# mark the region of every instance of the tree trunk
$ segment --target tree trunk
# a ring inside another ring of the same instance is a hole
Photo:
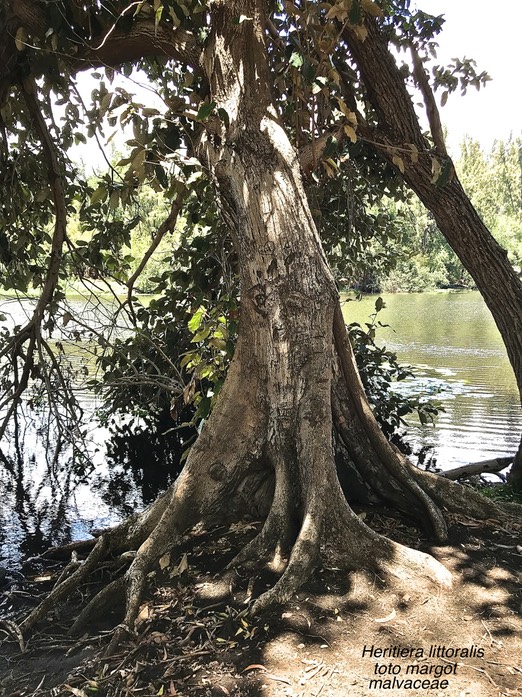
[[[209,524],[261,515],[266,519],[260,532],[239,554],[234,564],[272,565],[284,571],[275,585],[256,600],[254,612],[289,598],[321,562],[382,572],[403,579],[451,584],[449,572],[430,556],[402,546],[370,530],[351,508],[341,490],[334,463],[334,442],[349,466],[348,492],[363,487],[376,499],[397,507],[429,527],[440,540],[447,532],[438,504],[484,517],[505,515],[500,507],[458,485],[413,468],[384,438],[367,403],[342,317],[335,285],[324,256],[303,189],[297,155],[281,125],[272,101],[263,29],[265,25],[264,0],[218,0],[212,4],[211,34],[206,44],[203,63],[211,88],[211,98],[228,117],[208,120],[198,148],[199,156],[214,178],[224,216],[231,227],[241,273],[241,316],[237,348],[219,399],[175,485],[149,509],[99,540],[84,566],[87,574],[103,555],[139,547],[127,573],[96,596],[73,625],[74,631],[126,591],[126,617],[108,649],[112,650],[125,630],[134,624],[148,570],[167,551],[176,546],[184,532],[199,521]],[[28,629],[83,577],[81,568],[54,590],[47,600],[25,620],[22,629]],[[248,17],[240,23],[233,20],[241,15]]]
[[[488,307],[502,336],[515,376],[522,402],[522,282],[507,258],[507,253],[495,240],[472,205],[455,173],[454,166],[445,153],[430,148],[421,131],[411,98],[395,61],[389,50],[387,39],[375,20],[366,16],[365,23],[369,33],[364,41],[350,26],[345,28],[344,34],[365,85],[368,97],[378,119],[378,129],[367,131],[372,141],[376,142],[380,152],[394,167],[393,156],[399,154],[404,164],[404,179],[434,216],[439,229],[474,280]],[[445,185],[439,186],[433,183],[432,163],[435,158],[441,166],[451,167],[451,176]],[[510,480],[522,485],[522,457],[519,453],[511,470]],[[417,154],[411,155],[410,145],[415,146]]]

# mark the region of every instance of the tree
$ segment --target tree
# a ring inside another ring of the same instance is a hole
[[[123,627],[133,627],[148,571],[161,556],[180,542],[185,531],[202,520],[207,524],[236,520],[247,514],[265,517],[261,532],[239,553],[234,564],[282,563],[284,570],[275,585],[256,600],[254,612],[288,599],[320,563],[376,569],[401,577],[424,578],[449,586],[449,572],[432,557],[404,547],[372,531],[353,511],[341,490],[334,465],[334,446],[351,480],[347,490],[359,490],[410,515],[442,541],[448,534],[441,507],[486,518],[506,514],[501,508],[469,490],[414,467],[383,437],[363,390],[340,309],[337,288],[323,252],[303,184],[303,172],[313,172],[333,139],[357,140],[356,130],[366,134],[362,116],[340,96],[341,74],[333,65],[349,46],[367,82],[367,49],[388,50],[377,24],[386,13],[370,0],[358,2],[274,4],[261,0],[228,0],[142,3],[138,5],[61,2],[51,4],[13,0],[2,5],[1,94],[5,97],[14,88],[24,101],[4,106],[2,113],[12,129],[30,117],[32,136],[45,155],[51,199],[45,204],[54,214],[51,256],[35,316],[8,345],[12,355],[25,344],[24,357],[40,341],[39,326],[44,306],[55,300],[71,195],[57,145],[52,138],[46,93],[69,89],[69,77],[86,64],[113,66],[155,57],[148,69],[166,83],[190,86],[190,95],[180,102],[171,94],[172,111],[188,136],[191,153],[209,174],[233,242],[241,285],[240,322],[236,350],[217,401],[176,483],[150,507],[99,538],[86,562],[63,581],[21,625],[26,631],[109,554],[138,549],[125,574],[96,595],[73,624],[74,631],[124,592],[127,601]],[[129,186],[157,174],[155,157],[142,121],[135,119],[135,147],[129,166]],[[426,160],[415,132],[399,142],[420,152],[405,176],[426,196],[433,196],[442,220],[443,189],[432,194],[431,154]],[[466,236],[475,253],[486,232],[467,216]],[[112,198],[108,182],[104,190],[90,193],[85,215],[94,216],[93,198]],[[72,141],[77,116],[66,116],[60,139]],[[464,195],[455,183],[448,183],[451,206],[461,205]],[[177,214],[185,188],[164,187],[175,200],[172,215]],[[40,70],[54,68],[52,88],[41,76]],[[15,395],[29,380],[30,365],[15,387]],[[346,99],[352,99],[356,75],[344,87]],[[96,97],[100,108],[112,101],[101,89]],[[4,137],[4,159],[12,163],[8,137]],[[378,66],[390,60],[387,52],[371,59]],[[299,111],[299,102],[312,94],[316,99]],[[326,176],[331,176],[336,165],[324,159]],[[381,74],[370,89],[383,91]],[[512,297],[510,307],[515,316],[521,310]],[[391,159],[400,170],[402,158],[395,154]],[[121,627],[110,646],[121,639]],[[383,4],[393,18],[393,5]],[[302,73],[307,58],[310,75]]]
[[[366,22],[367,31],[363,39],[353,27],[345,26],[348,44],[366,87],[368,98],[377,115],[377,127],[361,129],[383,154],[403,172],[404,179],[434,216],[437,226],[474,280],[493,316],[504,341],[522,401],[522,282],[508,259],[507,253],[495,240],[471,203],[455,173],[455,168],[446,150],[437,106],[417,48],[424,43],[421,31],[410,44],[413,56],[413,76],[423,95],[433,141],[434,149],[428,145],[423,135],[402,75],[388,48],[388,39],[374,20]],[[522,480],[522,441],[509,476],[513,484],[519,485]],[[446,75],[438,70],[435,85],[443,84],[448,89],[455,89],[455,77]],[[484,75],[475,75],[471,81],[478,87]],[[409,153],[406,163],[398,153]],[[419,153],[430,154],[432,158],[418,157]],[[464,66],[459,61],[458,70]]]
[[[518,268],[522,260],[520,219],[522,207],[521,192],[521,161],[520,156],[522,145],[521,139],[509,138],[507,142],[495,141],[490,153],[484,153],[478,143],[468,138],[462,143],[460,156],[457,165],[464,186],[473,204],[495,237],[508,251],[508,257]]]

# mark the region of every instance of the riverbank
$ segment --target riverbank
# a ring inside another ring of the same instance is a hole
[[[426,453],[437,468],[448,469],[473,462],[511,455],[517,450],[522,429],[522,417],[514,378],[496,327],[479,294],[475,292],[383,296],[385,307],[378,315],[377,342],[395,352],[400,363],[414,365],[416,377],[394,384],[394,389],[408,391],[423,399],[432,397],[441,402],[445,410],[438,415],[435,426],[423,426],[411,419],[404,431],[415,453]],[[88,443],[95,467],[88,480],[74,490],[69,485],[71,454],[66,450],[57,466],[67,475],[51,487],[46,475],[52,451],[48,446],[44,415],[32,405],[21,424],[24,433],[16,451],[3,453],[10,459],[12,478],[5,466],[0,466],[0,497],[4,504],[0,511],[0,566],[18,569],[28,547],[49,540],[49,531],[58,531],[51,541],[58,543],[87,536],[91,529],[112,524],[115,505],[112,500],[107,504],[104,492],[91,484],[107,477],[107,447],[112,434],[96,420],[97,403],[86,389],[77,394],[85,414],[85,428],[88,432]],[[161,447],[157,459],[150,444],[135,456],[135,447],[123,449],[121,464],[114,470],[125,505],[136,508],[146,492],[141,492],[139,482],[149,485],[155,462],[164,457]],[[346,302],[343,307],[347,323],[358,321],[363,327],[375,309],[376,296],[366,297],[359,302]],[[99,307],[79,300],[70,303],[72,317],[99,312]],[[81,342],[66,345],[69,358],[76,358]],[[18,325],[24,321],[25,314],[21,312],[13,319]],[[157,439],[165,440],[163,434],[172,423],[157,433]],[[78,363],[78,375],[83,379],[82,364]],[[72,319],[65,329],[75,328]],[[14,314],[14,305],[9,305],[9,311]]]
[[[522,531],[522,524],[481,523],[450,515],[450,544],[434,546],[403,520],[360,510],[367,523],[396,540],[433,554],[453,572],[456,584],[450,592],[416,582],[384,583],[379,577],[328,571],[317,576],[289,604],[253,619],[248,614],[249,598],[257,596],[271,580],[266,574],[226,572],[226,564],[259,527],[253,523],[191,536],[176,556],[151,578],[147,598],[140,611],[137,631],[107,663],[101,657],[119,615],[110,613],[77,640],[66,635],[66,627],[77,612],[80,597],[73,600],[74,607],[57,608],[52,619],[39,627],[22,652],[12,627],[0,627],[0,696],[5,697],[58,697],[100,694],[106,697],[129,695],[182,695],[188,697],[361,697],[390,695],[386,680],[430,680],[430,687],[421,691],[428,697],[513,697],[521,694],[522,620],[520,616],[522,557],[515,548]],[[33,582],[40,595],[47,590],[61,570],[56,567]],[[393,691],[401,697],[420,693],[416,688]]]

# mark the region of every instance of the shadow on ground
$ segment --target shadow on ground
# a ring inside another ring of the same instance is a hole
[[[398,585],[374,575],[327,570],[318,573],[290,604],[253,619],[248,614],[250,602],[275,580],[268,574],[225,571],[226,564],[258,528],[251,523],[191,536],[177,559],[163,559],[140,613],[137,632],[107,663],[99,658],[120,615],[111,613],[81,637],[73,640],[65,631],[78,607],[95,588],[86,588],[38,630],[22,653],[9,622],[0,628],[0,696],[61,696],[180,695],[187,697],[359,697],[401,695],[440,697],[510,697],[522,694],[522,592],[521,524],[504,527],[492,521],[489,526],[452,515],[450,522],[450,545],[432,546],[403,520],[368,513],[364,521],[400,542],[432,553],[455,574],[455,587],[449,591],[415,581]],[[49,566],[33,579],[31,586],[21,589],[25,611],[38,594],[45,593],[60,568]],[[100,575],[97,584],[108,580]]]

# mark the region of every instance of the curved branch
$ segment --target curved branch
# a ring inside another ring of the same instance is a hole
[[[32,78],[27,78],[23,84],[23,94],[30,116],[42,145],[42,151],[47,167],[48,175],[55,211],[55,222],[46,277],[43,289],[35,309],[32,322],[39,324],[42,318],[44,310],[52,300],[57,286],[62,258],[62,252],[67,230],[67,212],[64,179],[58,158],[56,146],[52,138],[36,98],[36,86]]]
[[[413,43],[410,47],[413,63],[413,73],[416,83],[422,94],[427,116],[436,150],[444,156],[448,155],[446,148],[442,125],[438,108],[434,96],[433,92],[420,57]]]
[[[182,206],[188,194],[188,191],[184,186],[176,197],[172,204],[170,212],[168,216],[163,222],[158,229],[152,240],[151,244],[144,254],[142,259],[136,270],[128,280],[126,284],[128,288],[127,302],[131,305],[131,297],[135,282],[140,276],[152,255],[159,245],[166,233],[174,230]]]
[[[79,52],[78,58],[92,66],[116,66],[126,62],[148,57],[159,56],[165,56],[190,65],[195,71],[200,72],[200,49],[191,33],[183,30],[160,25],[156,26],[153,21],[143,20],[136,23],[128,32],[114,31],[108,40],[98,47],[87,47]]]
[[[4,434],[8,422],[16,407],[19,400],[29,383],[29,378],[34,364],[33,352],[40,341],[40,328],[45,310],[52,301],[58,282],[64,242],[66,238],[67,220],[67,212],[64,180],[58,157],[57,150],[36,97],[36,86],[32,77],[23,81],[22,92],[27,109],[35,130],[42,145],[43,156],[47,167],[48,180],[54,205],[55,222],[45,281],[41,294],[31,317],[25,326],[16,333],[0,353],[0,357],[12,354],[12,360],[16,361],[18,356],[22,356],[24,365],[22,377],[10,399],[11,405],[0,427],[0,437]],[[28,351],[24,356],[21,352],[21,346],[29,340]]]
[[[63,245],[66,239],[67,223],[67,213],[64,182],[55,144],[50,133],[36,97],[36,86],[32,78],[28,78],[24,81],[22,93],[30,116],[36,132],[42,145],[42,150],[48,173],[48,178],[55,210],[55,222],[46,277],[42,291],[32,316],[28,322],[9,342],[0,354],[0,358],[17,349],[32,335],[34,328],[40,325],[45,309],[52,300],[57,286],[62,258]]]
[[[84,42],[76,54],[67,56],[68,60],[73,64],[84,65],[78,69],[105,66],[114,67],[123,63],[153,56],[166,56],[188,64],[199,73],[201,50],[192,34],[186,30],[163,24],[156,24],[153,17],[138,17],[127,32],[115,27],[103,27],[101,33],[91,39],[90,45]],[[10,7],[10,31],[14,35],[19,27],[24,27],[30,35],[43,39],[49,28],[49,21],[45,9],[38,3],[33,0],[12,0]],[[126,14],[127,7],[120,15]]]

